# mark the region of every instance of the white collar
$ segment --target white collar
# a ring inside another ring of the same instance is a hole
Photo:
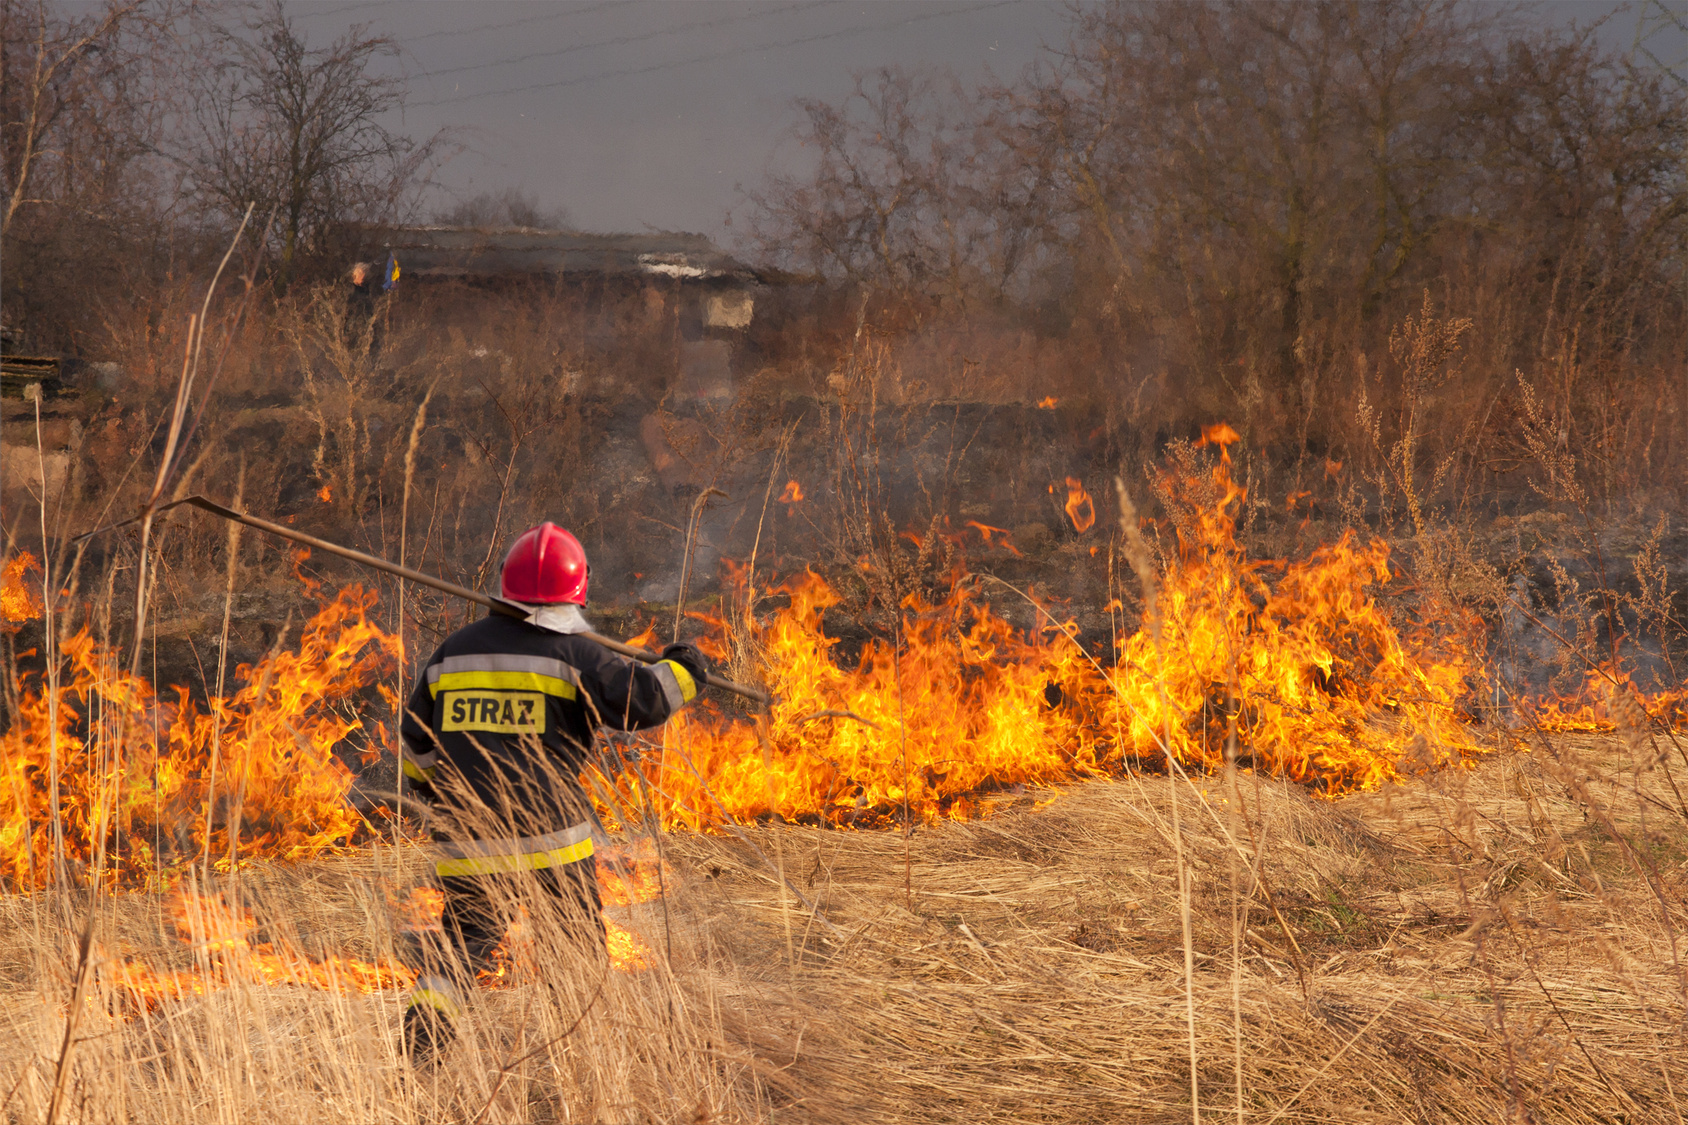
[[[580,606],[567,603],[540,606],[526,618],[527,622],[552,632],[567,635],[591,631],[591,627],[584,617]]]

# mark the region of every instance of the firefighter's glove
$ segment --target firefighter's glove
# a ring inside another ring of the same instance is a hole
[[[706,686],[706,678],[709,672],[709,662],[702,652],[693,644],[685,642],[668,645],[662,652],[662,658],[681,666],[690,674],[700,695]]]

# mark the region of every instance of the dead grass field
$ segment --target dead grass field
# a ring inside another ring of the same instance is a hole
[[[176,939],[158,895],[102,899],[97,941],[105,954],[77,1032],[61,1121],[1084,1122],[1191,1121],[1183,951],[1168,780],[1154,776],[1005,799],[988,819],[919,829],[906,844],[900,835],[766,826],[735,836],[668,836],[667,940],[662,903],[612,908],[652,949],[652,969],[605,975],[574,958],[546,958],[514,987],[483,993],[465,1040],[441,1066],[414,1073],[396,1051],[401,993],[365,995],[245,983],[137,1012],[114,991],[114,956],[180,967],[211,956]],[[1256,1122],[1680,1122],[1688,1085],[1683,965],[1688,846],[1677,749],[1596,737],[1556,737],[1548,751],[1496,754],[1472,771],[1447,771],[1335,802],[1251,774],[1179,784],[1184,855],[1191,868],[1195,1023],[1202,1119]],[[0,1117],[21,1123],[45,1118],[75,973],[75,927],[61,905],[40,897],[4,899],[0,963],[7,999],[0,1056]],[[243,872],[240,890],[268,941],[312,955],[380,956],[393,948],[389,898],[421,873],[418,854],[383,849],[370,856]],[[771,862],[819,909],[814,913],[781,887]]]

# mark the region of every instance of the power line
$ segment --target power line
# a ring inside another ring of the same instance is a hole
[[[802,2],[736,16],[727,17],[587,43],[581,43],[558,49],[530,53],[492,62],[466,65],[428,72],[428,77],[436,77],[493,67],[505,66],[540,59],[554,58],[582,51],[641,42],[653,39],[728,25],[818,6],[812,3]]]
[[[409,107],[438,106],[541,90],[564,88],[610,79],[676,69],[744,54],[790,47],[858,34],[889,30],[928,20],[970,14],[1018,4],[1023,0],[996,0],[990,3],[978,4],[969,7],[928,13],[885,24],[859,26],[805,36],[773,43],[730,49],[676,61],[500,90],[461,95],[428,101],[408,102]]]
[[[444,36],[464,36],[536,23],[566,19],[589,14],[606,9],[631,6],[637,0],[604,0],[604,2],[551,11],[541,15],[528,17],[503,23],[482,25],[459,29],[444,30],[402,39],[402,44],[408,47],[410,44]]]
[[[306,11],[299,14],[309,18],[318,18],[335,15],[360,9],[389,6],[398,0],[365,0],[365,2],[355,3],[319,12]]]

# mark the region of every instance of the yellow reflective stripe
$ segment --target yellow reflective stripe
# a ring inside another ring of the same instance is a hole
[[[589,837],[577,843],[548,851],[518,855],[461,858],[436,861],[436,874],[441,877],[450,877],[495,874],[562,866],[593,856],[593,841]]]
[[[436,767],[420,768],[406,757],[401,757],[400,765],[405,777],[420,782],[431,782],[435,773]]]
[[[437,699],[442,691],[472,689],[526,690],[539,692],[571,700],[578,696],[574,685],[563,679],[530,671],[495,671],[477,670],[471,671],[444,673],[429,685],[431,695]]]
[[[698,694],[698,686],[696,680],[684,666],[672,660],[658,661],[658,665],[665,666],[672,673],[680,689],[683,702],[690,703]]]
[[[453,997],[442,991],[424,987],[417,987],[410,995],[407,1008],[428,1007],[438,1011],[451,1020],[457,1020],[461,1014],[461,1007]]]

